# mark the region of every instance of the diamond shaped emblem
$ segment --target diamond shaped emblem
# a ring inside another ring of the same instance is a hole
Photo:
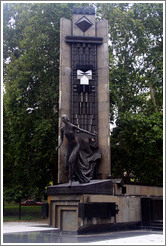
[[[75,24],[79,27],[80,30],[84,32],[90,28],[93,24],[93,23],[84,16],[82,18],[78,20]]]

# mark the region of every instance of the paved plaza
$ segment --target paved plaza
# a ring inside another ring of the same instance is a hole
[[[80,244],[109,245],[165,245],[164,237],[162,231],[146,230],[135,230],[117,231],[104,233],[88,234],[80,235],[68,233],[63,233],[59,232],[57,228],[50,228],[47,223],[47,221],[39,221],[34,222],[3,222],[3,244],[12,243],[23,243],[36,244],[34,243],[47,244],[49,243],[54,244]]]

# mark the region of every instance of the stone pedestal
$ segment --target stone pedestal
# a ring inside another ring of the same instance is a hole
[[[137,185],[129,185],[123,184],[122,180],[115,179],[111,180],[94,180],[87,184],[79,184],[78,182],[74,182],[70,188],[67,183],[65,184],[52,186],[48,187],[49,218],[49,224],[50,226],[59,228],[59,230],[71,232],[83,232],[93,230],[100,230],[120,228],[127,228],[135,226],[141,226],[143,220],[142,215],[143,208],[141,207],[142,199],[151,198],[161,202],[163,194],[163,189],[160,187],[145,186]],[[153,215],[152,213],[150,223],[153,222]],[[163,209],[159,207],[156,209],[161,210]],[[159,214],[162,214],[162,210],[160,212]]]
[[[80,184],[77,182],[73,182],[71,187],[68,183],[65,184],[52,186],[48,187],[49,203],[50,210],[49,211],[49,224],[54,227],[56,227],[63,231],[70,231],[79,232],[91,227],[96,226],[107,225],[115,222],[118,209],[115,202],[109,201],[109,196],[113,194],[113,182],[110,180],[94,180],[89,183],[85,184]],[[99,196],[99,201],[95,202],[91,202],[93,195]],[[103,200],[103,195],[106,197]]]

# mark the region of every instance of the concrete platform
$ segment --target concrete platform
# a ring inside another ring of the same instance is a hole
[[[57,228],[52,228],[48,227],[47,221],[37,221],[35,222],[3,222],[3,243],[42,243],[40,244],[51,243],[58,244],[63,243],[70,244],[72,243],[78,245],[79,243],[83,243],[88,245],[92,244],[97,245],[107,244],[114,245],[146,245],[144,244],[151,245],[165,245],[165,235],[163,235],[162,231],[142,230],[120,231],[105,233],[88,234],[80,235],[67,233],[67,234],[59,232]]]
[[[3,234],[10,233],[26,232],[43,231],[52,230],[56,231],[59,229],[57,228],[51,228],[48,224],[47,220],[43,220],[41,221],[22,222],[4,222],[3,225]]]

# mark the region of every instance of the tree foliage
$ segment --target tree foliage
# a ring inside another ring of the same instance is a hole
[[[163,180],[162,178],[163,174],[162,165],[162,147],[163,143],[162,138],[163,133],[162,130],[162,115],[157,113],[151,114],[149,117],[142,113],[138,114],[130,114],[128,111],[122,118],[117,120],[117,126],[114,130],[112,136],[112,152],[113,170],[112,174],[116,176],[122,176],[125,172],[125,176],[129,182],[131,177],[135,182],[143,184],[162,185]]]
[[[132,174],[135,175],[135,180],[145,183],[162,185],[162,131],[163,91],[163,3],[116,3],[114,4],[102,4],[98,6],[99,10],[98,14],[99,18],[104,18],[108,20],[109,29],[110,51],[110,96],[111,118],[112,122],[116,121],[117,126],[114,130],[111,137],[112,145],[112,174],[122,176],[123,172],[127,172],[128,176]]]
[[[56,182],[57,170],[57,155],[55,149],[58,137],[58,101],[59,67],[59,45],[60,19],[62,16],[71,17],[71,4],[56,4],[52,3],[48,4],[29,4],[25,3],[11,4],[6,3],[4,6],[4,84],[5,88],[4,97],[4,188],[11,188],[16,191],[22,191],[22,197],[32,195],[40,196],[50,181]],[[17,190],[18,184],[20,188]]]

